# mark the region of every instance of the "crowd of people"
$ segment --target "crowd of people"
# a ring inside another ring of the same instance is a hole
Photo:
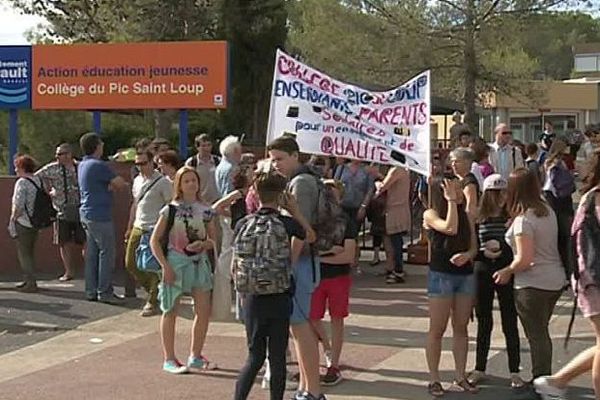
[[[173,374],[218,368],[216,363],[205,356],[204,345],[210,321],[229,318],[233,308],[247,330],[248,356],[236,383],[234,399],[246,399],[261,368],[266,367],[262,386],[270,389],[271,399],[282,399],[287,386],[294,385],[294,400],[325,399],[321,388],[342,381],[340,363],[353,274],[360,274],[358,237],[367,219],[374,248],[373,265],[379,264],[381,247],[385,250],[385,283],[398,285],[407,279],[403,264],[404,238],[411,226],[411,176],[406,168],[365,165],[359,161],[303,155],[293,137],[283,136],[267,145],[268,158],[259,161],[252,153],[243,153],[242,145],[234,135],[220,140],[218,157],[208,134],[195,137],[196,154],[183,162],[164,140],[139,140],[136,145],[130,184],[103,161],[104,145],[100,136],[90,132],[79,138],[83,159],[77,162],[68,143],[57,146],[56,160],[38,169],[32,157],[22,154],[13,161],[17,174],[9,229],[16,242],[24,281],[17,286],[22,292],[37,292],[34,254],[38,231],[49,224],[41,207],[47,197],[57,215],[52,226],[64,267],[61,282],[75,278],[77,257],[85,245],[85,299],[114,304],[124,299],[113,291],[117,239],[113,217],[113,192],[130,190],[132,199],[125,236],[126,250],[123,262],[131,280],[124,296],[135,296],[136,285],[143,288],[147,296],[140,316],[159,315],[164,371]],[[441,397],[445,392],[439,373],[442,339],[451,319],[455,370],[454,389],[474,394],[485,377],[493,323],[493,300],[497,293],[507,350],[511,387],[520,388],[527,385],[520,373],[519,319],[531,350],[533,386],[546,398],[559,399],[570,379],[593,368],[594,386],[600,399],[600,359],[594,346],[553,376],[551,371],[552,347],[548,324],[573,269],[579,279],[573,281],[584,316],[590,319],[600,342],[600,293],[596,286],[600,273],[592,234],[600,232],[598,221],[600,166],[595,150],[600,142],[600,127],[594,125],[579,134],[570,121],[566,135],[557,138],[548,124],[539,144],[519,145],[506,124],[498,124],[492,145],[472,135],[464,123],[453,129],[452,151],[447,157],[435,156],[433,175],[419,184],[427,205],[422,224],[431,248],[427,287],[430,323],[426,346],[426,359],[430,373],[429,394]],[[193,297],[194,310],[189,357],[181,363],[175,353],[176,322],[181,296]],[[474,369],[467,373],[468,325],[474,308],[477,321],[477,349]],[[575,176],[583,178],[585,195],[574,213]],[[295,349],[299,376],[287,375],[286,366],[289,349]],[[322,321],[327,311],[331,319],[331,333],[327,332]],[[327,369],[321,376],[321,353]]]

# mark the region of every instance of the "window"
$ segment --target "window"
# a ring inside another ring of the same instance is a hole
[[[599,71],[599,55],[576,55],[575,58],[575,70],[578,72],[584,72]]]

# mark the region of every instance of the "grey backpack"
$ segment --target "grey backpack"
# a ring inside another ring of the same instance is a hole
[[[290,241],[284,224],[278,217],[277,212],[265,213],[258,212],[243,219],[236,233],[233,246],[233,255],[236,266],[234,274],[234,280],[236,291],[240,293],[257,295],[276,294],[289,292],[291,283],[291,256]]]

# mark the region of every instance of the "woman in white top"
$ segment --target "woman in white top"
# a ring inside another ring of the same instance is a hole
[[[557,248],[558,228],[556,217],[552,209],[543,199],[537,177],[526,168],[518,168],[510,174],[508,185],[508,194],[507,205],[513,221],[506,234],[506,238],[514,253],[514,261],[507,267],[493,274],[497,284],[507,284],[514,274],[515,299],[518,315],[523,327],[531,349],[532,369],[533,378],[551,374],[552,350],[552,343],[548,330],[548,325],[555,306],[566,284],[566,274]]]
[[[12,200],[12,210],[9,223],[9,231],[12,237],[16,238],[18,260],[24,275],[24,281],[16,286],[20,291],[29,293],[37,292],[37,286],[34,272],[35,266],[35,244],[37,240],[38,230],[31,225],[30,217],[33,212],[35,199],[38,188],[43,188],[41,178],[33,176],[36,168],[36,163],[34,159],[27,155],[23,155],[16,158],[14,161],[15,172],[19,178],[15,184]]]

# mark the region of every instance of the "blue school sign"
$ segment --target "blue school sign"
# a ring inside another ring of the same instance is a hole
[[[0,109],[31,109],[31,46],[0,46]]]

